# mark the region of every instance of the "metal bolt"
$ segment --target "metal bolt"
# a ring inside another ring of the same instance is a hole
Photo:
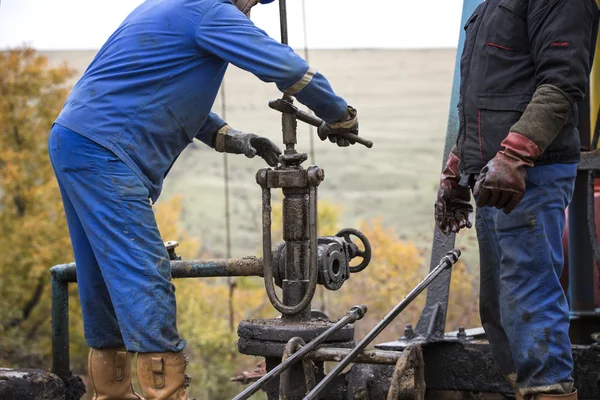
[[[460,326],[458,331],[457,338],[460,339],[466,339],[467,337],[466,333],[465,328],[464,326]]]
[[[407,324],[405,327],[404,334],[404,338],[407,339],[411,339],[415,337],[415,334],[413,328],[411,324]]]

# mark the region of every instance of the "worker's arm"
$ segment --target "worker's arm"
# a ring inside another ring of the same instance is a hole
[[[217,132],[222,128],[228,124],[225,121],[215,113],[211,112],[199,131],[195,137],[210,147],[215,148],[215,143]]]
[[[533,167],[540,156],[554,140],[566,124],[574,105],[584,99],[591,66],[595,32],[597,28],[598,9],[594,0],[529,0],[527,13],[528,33],[531,56],[535,63],[536,90],[531,101],[520,119],[510,130],[501,145],[503,149],[481,170],[473,192],[479,207],[489,206],[503,209],[508,214],[516,207],[525,195],[527,169]]]
[[[531,56],[535,63],[536,90],[532,99],[519,122],[512,127],[511,132],[517,133],[530,139],[538,146],[541,154],[553,141],[565,125],[574,105],[584,99],[590,72],[594,43],[593,37],[596,30],[598,10],[594,0],[530,0],[527,17]]]
[[[252,73],[264,82],[274,82],[280,90],[296,97],[298,101],[310,108],[318,116],[330,124],[343,119],[347,112],[347,104],[345,100],[336,95],[325,77],[309,67],[307,63],[288,46],[282,44],[269,37],[265,32],[257,27],[231,3],[218,1],[208,10],[198,24],[195,32],[197,45],[202,49],[223,59],[240,68]]]

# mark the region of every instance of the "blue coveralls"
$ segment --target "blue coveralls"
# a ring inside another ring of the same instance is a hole
[[[129,351],[138,352],[180,351],[186,346],[176,330],[176,306],[167,253],[157,227],[151,207],[160,194],[164,178],[181,151],[196,138],[214,148],[214,133],[226,123],[211,110],[228,64],[233,64],[293,95],[328,123],[339,120],[346,113],[347,103],[335,94],[324,76],[313,70],[289,48],[270,38],[235,7],[231,0],[147,0],[131,13],[107,41],[73,89],[51,131],[49,142],[49,153],[62,195],[75,256],[86,340],[90,347],[98,349],[126,346]]]

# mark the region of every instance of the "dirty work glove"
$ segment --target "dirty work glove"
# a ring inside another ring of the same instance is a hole
[[[459,186],[460,178],[459,164],[460,160],[455,147],[448,157],[447,163],[441,175],[439,188],[435,205],[435,217],[436,223],[439,228],[444,234],[458,233],[462,228],[472,228],[472,218],[473,208],[470,202],[470,194],[469,187]]]
[[[533,167],[535,161],[541,154],[539,147],[530,139],[518,133],[511,132],[501,144],[504,149],[497,154],[481,171],[474,189],[474,196],[479,207],[495,207],[502,210],[508,214],[517,206],[524,196],[526,188],[526,176],[528,167]]]
[[[328,138],[332,143],[336,143],[341,147],[347,147],[356,142],[337,136],[341,133],[352,133],[358,136],[358,130],[359,128],[356,110],[349,105],[345,114],[339,121],[327,124],[324,120],[318,128],[318,132],[319,138],[323,141]]]
[[[282,154],[278,146],[266,138],[250,133],[245,133],[235,130],[228,125],[224,125],[217,133],[215,140],[215,149],[218,151],[233,154],[243,154],[250,158],[258,155],[264,159],[268,165],[274,167],[278,165],[279,156]]]

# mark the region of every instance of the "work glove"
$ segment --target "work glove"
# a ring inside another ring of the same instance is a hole
[[[540,148],[531,140],[525,136],[511,131],[501,144],[504,149],[497,154],[481,171],[474,188],[474,196],[479,207],[495,207],[503,210],[507,215],[517,206],[524,196],[526,188],[527,167],[534,167],[534,163],[541,153]]]
[[[436,223],[439,228],[444,234],[458,233],[462,228],[472,228],[472,221],[473,207],[470,202],[470,192],[469,188],[460,185],[459,159],[454,148],[450,154],[441,176],[437,197],[435,204],[435,217]]]
[[[233,154],[243,154],[249,158],[253,158],[256,154],[263,158],[270,166],[274,167],[278,165],[279,157],[282,153],[278,146],[267,138],[258,136],[252,133],[244,133],[236,130],[225,124],[217,133],[215,143],[215,149],[218,151]]]
[[[351,133],[357,135],[359,127],[356,110],[349,105],[345,114],[339,121],[332,123],[326,123],[324,120],[318,128],[318,136],[323,141],[328,138],[332,143],[336,143],[341,147],[347,147],[355,143],[355,142],[337,135],[343,133]]]

